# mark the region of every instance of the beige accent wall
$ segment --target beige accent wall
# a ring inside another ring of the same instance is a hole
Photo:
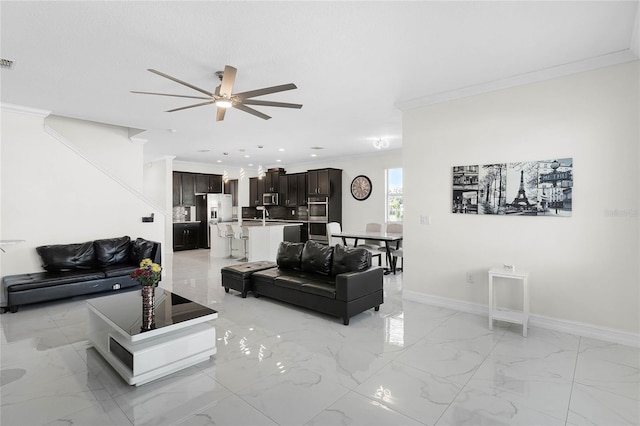
[[[640,181],[639,166],[639,62],[634,62],[406,111],[403,116],[403,151],[405,207],[405,256],[404,289],[415,293],[487,306],[487,271],[492,265],[511,264],[531,272],[531,310],[534,315],[635,333],[640,331],[639,304],[640,293],[639,210]],[[574,158],[573,216],[568,218],[456,215],[451,213],[452,166],[548,159],[556,158]],[[516,303],[519,293],[507,288],[508,303]],[[431,225],[420,225],[420,215],[432,217]],[[466,283],[466,273],[471,273],[475,283]]]

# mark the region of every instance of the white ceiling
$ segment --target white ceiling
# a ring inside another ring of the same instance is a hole
[[[502,2],[200,2],[0,2],[1,25],[1,57],[15,61],[14,69],[1,71],[1,102],[47,110],[54,114],[147,130],[138,136],[146,139],[145,160],[171,154],[178,160],[246,167],[249,163],[270,167],[311,161],[311,153],[318,153],[316,160],[372,153],[372,141],[384,137],[394,150],[402,146],[401,109],[638,58],[638,1]],[[200,94],[145,70],[150,67],[212,91],[219,82],[213,73],[227,64],[238,68],[234,93],[293,82],[299,89],[258,98],[304,104],[302,110],[255,107],[273,117],[268,122],[235,109],[228,110],[224,122],[216,122],[214,105],[170,113],[166,110],[190,104],[189,99],[130,94],[132,90],[194,95]]]

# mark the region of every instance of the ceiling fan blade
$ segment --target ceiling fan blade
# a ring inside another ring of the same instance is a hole
[[[172,109],[165,112],[174,112],[186,109],[202,106],[209,105],[215,103],[214,99],[209,101],[200,103],[183,107]]]
[[[271,118],[271,117],[256,110],[240,103],[235,103],[234,102],[233,107],[241,110],[248,113],[264,119],[267,120]]]
[[[228,109],[219,107],[217,108],[216,117],[216,121],[223,121],[225,116],[226,110]]]
[[[245,92],[234,94],[234,97],[241,100],[265,95],[289,90],[296,89],[297,87],[295,84],[292,83],[276,86],[260,89]]]
[[[183,98],[202,99],[211,99],[207,97],[194,96],[182,95],[170,94],[160,93],[150,92],[134,91],[130,91],[131,93],[140,94],[157,95],[164,96],[179,97]]]
[[[303,104],[298,104],[278,102],[267,101],[247,99],[241,102],[246,105],[251,105],[268,106],[277,107],[294,108],[298,109],[302,108]]]
[[[226,65],[224,70],[219,92],[218,94],[227,98],[231,98],[233,87],[235,80],[237,69],[231,66]]]
[[[209,96],[213,96],[213,94],[205,90],[193,85],[161,72],[153,69],[148,69],[148,71],[166,78],[183,85],[200,92],[205,94]]]

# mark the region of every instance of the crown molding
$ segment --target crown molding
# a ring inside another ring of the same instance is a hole
[[[580,61],[518,75],[504,79],[466,87],[399,102],[394,105],[402,111],[482,94],[523,85],[542,81],[614,65],[635,61],[639,59],[638,55],[631,49],[624,50]]]
[[[33,108],[12,104],[4,103],[0,103],[0,109],[11,112],[34,116],[44,118],[50,115],[51,111]]]

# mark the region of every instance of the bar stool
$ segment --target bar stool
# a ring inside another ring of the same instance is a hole
[[[231,225],[231,226],[233,233],[233,238],[239,240],[243,241],[243,257],[238,261],[243,262],[244,262],[248,261],[247,254],[247,245],[248,235],[244,235],[243,228],[239,225]]]
[[[229,231],[227,224],[225,224],[218,222],[217,224],[218,232],[218,236],[222,238],[227,238],[228,240],[228,249],[229,255],[226,257],[229,259],[233,259],[232,252],[232,245],[233,233]]]

